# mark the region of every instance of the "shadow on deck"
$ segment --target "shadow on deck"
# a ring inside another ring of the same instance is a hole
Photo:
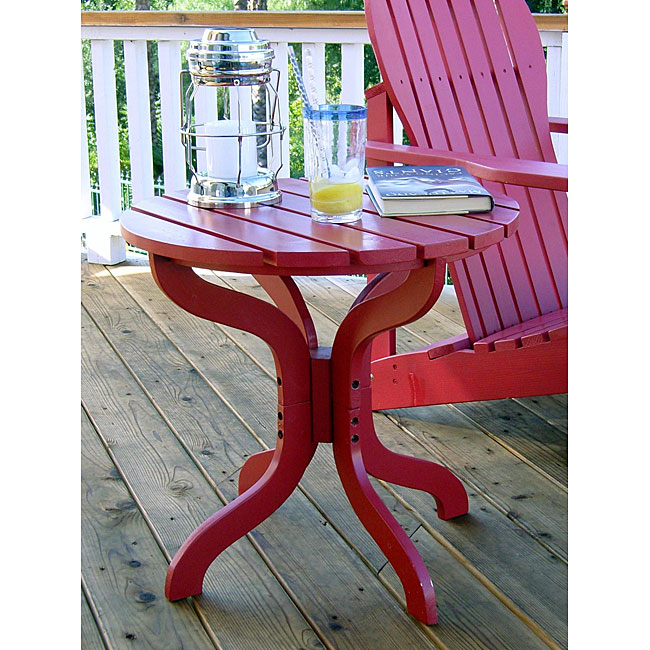
[[[276,403],[274,362],[264,343],[252,336],[193,317],[171,303],[155,286],[145,258],[132,258],[116,267],[82,264],[82,627],[84,648],[132,648],[134,640],[157,650],[220,648],[250,650],[331,648],[357,650],[448,648],[529,649],[567,647],[567,395],[396,410],[375,414],[377,433],[394,450],[436,460],[450,467],[464,482],[470,497],[470,515],[447,522],[437,519],[433,499],[429,495],[374,481],[376,489],[418,547],[435,583],[440,623],[427,629],[404,611],[402,589],[392,568],[354,515],[336,475],[331,450],[321,445],[299,488],[273,516],[222,554],[208,571],[202,596],[171,604],[163,594],[166,565],[189,533],[206,517],[236,496],[238,471],[248,456],[274,444]],[[361,277],[298,279],[323,345],[330,345],[337,324],[365,282]],[[464,330],[451,286],[428,315],[398,333],[398,347],[406,351]],[[262,290],[250,276],[204,272],[212,281],[263,297]]]

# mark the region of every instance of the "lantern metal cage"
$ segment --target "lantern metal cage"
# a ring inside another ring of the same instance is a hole
[[[188,204],[207,208],[230,207],[249,207],[280,202],[282,196],[277,185],[277,175],[282,166],[282,140],[287,127],[281,125],[278,90],[280,79],[280,71],[271,67],[274,54],[269,41],[258,39],[253,29],[248,28],[206,29],[201,40],[191,42],[187,52],[188,68],[180,72],[181,94],[181,137],[191,178]],[[184,81],[188,75],[191,81],[183,91]]]

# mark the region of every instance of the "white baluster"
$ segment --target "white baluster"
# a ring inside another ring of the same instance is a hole
[[[81,218],[84,219],[88,217],[92,214],[92,207],[88,150],[87,128],[85,94],[83,70],[83,61],[82,59],[81,72],[81,164],[80,168],[81,172],[81,190],[80,194],[81,202]]]
[[[341,70],[342,78],[340,102],[344,103],[360,105],[365,105],[364,92],[364,47],[362,43],[355,43],[349,44],[345,43],[341,45]]]
[[[319,104],[324,104],[326,100],[325,73],[325,43],[302,43],[302,73],[309,92],[311,92],[310,83],[310,74],[306,66],[307,59],[310,59],[312,63],[316,94],[316,98],[312,97],[312,101],[316,101]]]
[[[279,117],[276,112],[275,122],[287,127],[280,145],[280,136],[273,136],[269,151],[270,155],[269,166],[275,170],[279,164],[280,154],[282,158],[282,167],[278,173],[278,177],[290,177],[289,118],[289,101],[288,78],[289,73],[288,52],[288,44],[284,42],[271,42],[274,53],[273,68],[277,69],[280,75],[278,91]],[[274,82],[276,74],[271,75]]]
[[[160,92],[164,181],[165,192],[186,187],[186,170],[185,155],[180,136],[180,83],[179,78],[181,67],[181,50],[179,41],[159,41],[158,46],[159,74]]]
[[[119,233],[118,221],[121,213],[120,167],[117,110],[114,67],[114,57],[113,40],[91,40],[93,76],[93,86],[97,148],[98,170],[100,189],[100,206],[101,218],[86,229],[86,238],[89,262],[114,264],[124,260],[126,256],[125,244]]]
[[[124,45],[124,52],[128,126],[130,134],[137,134],[137,137],[129,137],[130,162],[132,183],[132,197],[134,203],[154,195],[153,184],[153,171],[148,69],[147,44],[145,40],[125,40]]]

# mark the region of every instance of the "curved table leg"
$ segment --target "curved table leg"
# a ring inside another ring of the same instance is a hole
[[[437,613],[434,587],[425,565],[415,546],[385,505],[371,485],[363,462],[361,446],[359,442],[366,432],[366,428],[360,425],[359,420],[346,409],[340,408],[335,410],[334,423],[334,456],[337,469],[346,494],[357,516],[371,535],[395,570],[402,584],[406,599],[407,610],[417,619],[428,625],[437,623]]]
[[[280,310],[284,312],[301,330],[310,349],[318,347],[316,330],[303,297],[293,279],[288,276],[253,275],[254,279],[261,285]]]
[[[271,461],[261,477],[253,486],[208,519],[191,534],[176,554],[168,570],[165,593],[169,600],[176,600],[201,593],[204,575],[211,563],[224,549],[251,530],[281,506],[295,488],[314,454],[317,444],[311,439],[310,354],[303,332],[292,320],[275,306],[247,295],[207,282],[198,276],[189,268],[157,255],[150,255],[150,262],[153,275],[159,287],[176,303],[191,313],[208,320],[232,326],[259,336],[270,346],[276,363],[278,390],[278,437]]]
[[[409,456],[395,452],[385,447],[376,434],[372,420],[371,403],[362,404],[361,415],[364,433],[361,445],[364,465],[367,473],[376,478],[398,485],[427,492],[434,498],[437,508],[437,516],[445,521],[468,513],[469,507],[467,494],[461,481],[447,468],[437,463],[425,459]],[[370,391],[366,391],[367,399],[371,399]]]
[[[302,404],[285,410],[285,431],[283,437],[279,439],[270,464],[261,478],[241,495],[209,518],[190,535],[175,555],[168,571],[165,586],[165,596],[172,601],[201,593],[204,575],[212,562],[222,551],[262,522],[283,504],[298,484],[316,449],[308,434],[310,419],[309,405]]]
[[[370,345],[374,336],[391,328],[413,321],[428,311],[440,294],[444,281],[444,264],[435,263],[412,272],[401,285],[389,277],[384,280],[393,290],[382,294],[379,279],[376,286],[354,305],[339,328],[332,350],[332,378],[334,410],[334,454],[337,468],[347,495],[357,515],[382,550],[397,573],[404,589],[408,611],[425,624],[437,623],[437,617],[434,588],[425,565],[414,545],[369,483],[363,448],[368,437],[370,445],[365,455],[371,455],[376,436],[371,414],[370,363]]]
[[[252,455],[246,460],[240,471],[238,483],[238,493],[242,494],[256,483],[265,473],[273,459],[275,449],[268,449]]]

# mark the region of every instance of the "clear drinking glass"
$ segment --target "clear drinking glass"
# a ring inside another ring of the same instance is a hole
[[[303,107],[303,115],[305,139],[305,171],[309,182],[312,219],[319,222],[334,223],[348,223],[360,220],[362,213],[362,197],[364,176],[367,112],[366,107],[347,104],[336,104],[313,107]]]

